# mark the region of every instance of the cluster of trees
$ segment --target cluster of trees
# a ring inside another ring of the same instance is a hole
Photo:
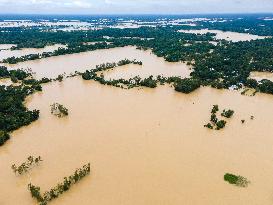
[[[18,82],[18,80],[24,80],[32,75],[31,74],[29,71],[28,71],[20,69],[14,70],[10,70],[10,71],[4,66],[0,66],[0,78],[12,78],[10,79],[14,82]]]
[[[221,116],[228,118],[231,118],[233,116],[234,112],[235,111],[228,109],[230,110],[223,110],[223,113],[222,111]]]
[[[272,94],[273,94],[273,82],[269,80],[264,79],[264,80],[261,81],[258,86],[258,90],[263,93]]]
[[[117,87],[126,89],[130,89],[136,87],[144,86],[145,87],[153,88],[157,87],[157,81],[155,78],[154,80],[152,75],[147,78],[142,79],[138,76],[136,76],[127,80],[126,79],[122,79],[106,80],[103,75],[98,76],[93,70],[88,71],[88,69],[86,72],[82,73],[82,78],[85,80],[94,80],[104,85],[109,85]]]
[[[32,185],[31,182],[28,186],[29,191],[30,189],[31,195],[32,197],[36,199],[39,203],[41,205],[45,205],[49,202],[56,198],[57,198],[62,194],[70,189],[72,185],[76,184],[79,181],[90,173],[90,163],[86,165],[85,165],[81,168],[77,169],[71,176],[67,177],[65,177],[62,183],[60,183],[55,187],[50,190],[43,193],[41,193],[40,187]]]
[[[33,167],[34,163],[36,165],[38,165],[42,160],[40,156],[36,157],[32,156],[29,156],[27,159],[27,161],[23,163],[19,166],[16,166],[14,163],[11,167],[13,171],[15,174],[18,173],[20,175],[24,173],[28,172],[29,169]]]
[[[226,173],[224,176],[224,180],[228,182],[230,184],[235,185],[239,187],[247,187],[249,185],[250,181],[246,178],[242,176],[238,175],[235,175],[230,173]]]
[[[51,108],[51,114],[52,114],[60,118],[63,117],[67,116],[68,114],[68,109],[62,105],[58,103],[54,103],[50,106]]]
[[[142,65],[143,63],[141,61],[137,61],[136,59],[133,60],[126,59],[122,60],[118,61],[120,62],[114,63],[116,62],[110,63],[105,63],[98,65],[96,65],[96,69],[93,70],[93,72],[105,71],[116,67],[125,65],[132,64]]]
[[[135,35],[145,39],[138,39],[132,38],[127,39],[118,37],[111,39],[113,45],[120,47],[131,45],[132,46],[136,46],[140,49],[152,49],[152,52],[159,57],[163,57],[167,61],[172,62],[185,61],[190,62],[195,59],[196,56],[199,56],[209,52],[216,47],[209,42],[214,40],[213,37],[216,34],[208,34],[200,35],[185,33],[180,33],[176,29],[169,27],[159,27],[157,28],[143,28],[135,29],[135,32],[130,32]],[[143,31],[143,34],[144,35],[138,35],[137,30]],[[132,37],[132,34],[128,33],[127,35]],[[150,41],[146,39],[151,38]],[[147,34],[144,33],[147,30]]]
[[[218,130],[223,129],[226,125],[227,122],[224,120],[219,120],[217,117],[217,113],[219,110],[219,106],[217,105],[213,105],[213,107],[211,111],[210,123],[209,123],[203,126],[209,128],[209,129],[213,129]],[[234,112],[235,111],[228,109],[230,110],[223,110],[221,114],[221,116],[225,117],[226,118],[231,118],[233,116]]]
[[[15,130],[23,126],[28,125],[39,118],[39,111],[37,110],[30,111],[24,106],[23,102],[28,95],[34,92],[33,88],[32,88],[28,86],[0,86],[0,130],[5,133]],[[5,139],[9,139],[6,134],[2,134],[1,138]]]
[[[204,85],[210,85],[213,87],[220,89],[225,88],[227,89],[231,87],[240,88],[244,86],[254,88],[258,91],[267,93],[272,94],[273,90],[272,84],[266,80],[259,82],[253,79],[249,79],[250,73],[253,71],[258,71],[262,72],[264,71],[273,72],[273,63],[272,59],[273,51],[273,39],[269,38],[271,39],[258,40],[247,42],[239,42],[235,43],[229,42],[224,42],[216,47],[213,52],[209,53],[205,55],[201,58],[196,58],[193,66],[194,68],[191,74],[192,77],[195,77],[200,79]]]
[[[8,71],[6,67],[0,66],[0,78],[12,78],[16,79],[16,83],[19,80],[27,84],[22,83],[21,85],[15,86],[3,86],[5,85],[0,86],[0,146],[4,144],[10,137],[8,133],[17,129],[23,126],[28,125],[39,118],[39,111],[35,110],[31,111],[26,108],[23,102],[27,96],[38,90],[41,90],[40,84],[35,81],[27,80],[32,75],[28,72],[23,70],[14,70]]]
[[[197,79],[191,78],[184,78],[186,79],[181,79],[175,82],[174,86],[176,91],[188,94],[197,89],[201,86],[201,82]]]

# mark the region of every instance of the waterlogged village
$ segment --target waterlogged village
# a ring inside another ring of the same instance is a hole
[[[273,94],[273,19],[271,15],[173,16],[7,16],[1,15],[0,21],[0,205],[86,204],[111,205],[167,204],[178,205],[184,204],[235,205],[271,205],[273,201],[273,112],[272,108]]]

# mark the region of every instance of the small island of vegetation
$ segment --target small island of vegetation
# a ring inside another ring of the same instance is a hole
[[[220,130],[224,128],[225,127],[227,122],[224,120],[219,120],[217,117],[217,113],[219,110],[219,106],[217,105],[213,105],[213,107],[211,111],[211,114],[210,123],[209,123],[203,126],[208,128],[211,129]],[[233,116],[234,112],[233,110],[223,110],[223,113],[222,111],[221,116],[225,117],[226,118],[231,118]]]
[[[32,197],[35,198],[40,205],[45,205],[47,204],[54,199],[58,198],[59,196],[67,191],[71,188],[71,186],[77,183],[82,179],[89,174],[90,174],[90,163],[86,165],[85,165],[81,168],[77,169],[71,176],[67,177],[65,177],[62,183],[60,183],[55,187],[50,190],[43,193],[41,193],[41,188],[30,183],[28,186],[28,188],[30,192]]]
[[[38,165],[42,160],[40,156],[36,157],[32,156],[29,156],[27,159],[27,161],[23,163],[19,166],[16,166],[14,163],[11,167],[14,173],[16,174],[18,173],[20,175],[24,173],[29,172],[27,171],[33,167],[33,165]]]
[[[224,180],[228,182],[230,184],[235,185],[239,187],[247,187],[249,185],[250,181],[246,178],[239,175],[229,174],[231,173],[226,173],[224,176]]]
[[[64,117],[68,115],[68,109],[62,105],[58,103],[54,103],[50,106],[51,108],[51,114],[52,114],[60,118]]]

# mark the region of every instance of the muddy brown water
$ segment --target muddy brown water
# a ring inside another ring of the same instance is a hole
[[[9,48],[17,45],[5,44],[0,44],[0,49],[7,49],[5,50],[0,50],[0,61],[7,58],[12,57],[20,57],[25,55],[34,54],[41,54],[44,52],[53,52],[53,51],[58,49],[59,48],[63,48],[67,47],[65,45],[57,44],[49,46],[45,46],[44,48],[26,48],[18,50],[9,50]]]
[[[52,57],[44,59],[24,62],[13,65],[7,65],[10,69],[21,68],[31,68],[36,74],[37,78],[47,77],[54,78],[63,73],[73,73],[76,71],[83,71],[93,69],[99,64],[110,62],[110,63],[115,62],[122,60],[126,58],[132,60],[136,59],[143,62],[143,66],[131,65],[124,66],[123,68],[117,68],[117,70],[121,69],[125,72],[117,72],[121,74],[120,78],[121,77],[127,77],[134,76],[138,74],[142,77],[147,77],[151,75],[178,76],[184,77],[188,77],[191,71],[189,67],[184,63],[172,63],[166,62],[163,58],[159,58],[153,54],[152,55],[150,50],[142,51],[135,49],[135,47],[127,47],[123,48],[119,48],[98,50],[89,52]],[[113,75],[117,77],[117,73],[114,72]]]
[[[151,204],[164,205],[168,204],[177,205],[185,204],[210,205],[240,205],[244,204],[253,205],[261,204],[266,205],[271,205],[273,201],[273,138],[272,134],[273,124],[272,102],[273,96],[269,95],[259,94],[253,97],[242,96],[239,92],[206,88],[201,88],[188,95],[176,92],[169,86],[160,86],[155,89],[136,89],[126,90],[108,86],[104,86],[92,81],[83,81],[79,76],[59,82],[51,83],[43,86],[43,92],[29,96],[26,101],[26,105],[31,109],[39,109],[41,113],[40,119],[29,126],[19,129],[12,134],[12,139],[0,148],[0,204],[7,205],[19,204],[24,205],[36,204],[27,189],[27,184],[30,182],[41,187],[42,191],[48,190],[85,163],[91,162],[91,174],[50,204],[67,205],[82,204],[115,205],[126,204],[130,205]],[[209,121],[212,104],[218,104],[221,109],[233,109],[235,113],[234,117],[228,121],[226,128],[221,131],[211,131],[202,126]],[[19,164],[26,160],[29,155],[42,156],[43,161],[40,166],[33,168],[28,174],[21,176],[15,176],[10,167],[14,163]],[[240,188],[227,184],[223,179],[223,175],[228,172],[238,174],[248,178],[252,183],[246,188]],[[69,110],[69,117],[60,119],[50,114],[50,104],[57,102],[65,105]],[[121,57],[122,49],[117,52],[115,57],[105,55],[100,57],[95,63]],[[45,69],[51,59],[46,59],[39,69],[44,73],[51,74],[54,68],[49,67],[47,73]],[[67,68],[68,62],[74,62],[73,57],[66,56],[63,69]],[[126,57],[138,57],[131,53],[125,48]],[[56,59],[55,69],[59,69],[61,62]],[[155,69],[151,59],[151,70]],[[130,68],[117,68],[121,70],[130,70]],[[241,124],[242,119],[246,120],[245,124]],[[83,60],[79,57],[79,65]],[[249,119],[253,114],[254,120]]]
[[[251,72],[251,73],[249,78],[256,79],[254,80],[260,81],[264,79],[265,79],[269,80],[273,82],[273,73],[271,72]]]

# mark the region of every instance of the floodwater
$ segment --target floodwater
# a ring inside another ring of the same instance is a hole
[[[64,48],[67,46],[59,44],[54,44],[56,45],[47,46],[43,48],[26,48],[19,50],[0,50],[0,61],[9,57],[20,57],[25,55],[34,54],[42,54],[44,52],[53,52],[53,51],[58,49],[59,48]],[[8,44],[2,44],[6,49],[7,45]],[[1,49],[1,45],[0,43],[0,47]]]
[[[11,80],[8,78],[0,78],[0,87],[2,85],[9,86],[13,84]]]
[[[271,72],[251,72],[250,77],[248,78],[254,79],[258,81],[260,81],[264,79],[265,79],[269,80],[273,82],[273,73]]]
[[[87,70],[94,69],[96,65],[108,62],[117,62],[126,58],[133,60],[135,59],[143,62],[143,66],[135,65],[129,65],[122,68],[116,68],[117,70],[121,69],[125,72],[120,73],[125,77],[139,75],[142,77],[147,77],[151,75],[157,76],[158,75],[171,76],[175,76],[188,77],[191,72],[190,67],[183,63],[172,63],[166,62],[163,58],[159,58],[153,54],[149,50],[145,51],[135,49],[135,47],[126,47],[124,48],[119,48],[99,50],[94,51],[75,54],[59,56],[36,60],[19,63],[15,65],[8,65],[8,67],[12,69],[19,68],[31,68],[33,72],[35,72],[37,78],[47,77],[54,78],[63,73],[69,74],[78,71],[83,71]],[[113,71],[113,75],[117,75],[115,71]]]
[[[3,50],[7,50],[14,46],[16,46],[16,44],[0,44],[0,51]]]
[[[214,33],[216,34],[215,39],[221,39],[236,42],[243,41],[247,41],[261,39],[267,38],[265,36],[261,36],[244,33],[232,32],[226,32],[218,30],[214,30],[202,29],[200,30],[179,30],[179,32],[189,33],[198,34]]]
[[[26,105],[31,109],[39,109],[41,113],[40,119],[29,126],[20,129],[12,134],[12,139],[0,149],[1,172],[0,177],[0,204],[7,205],[19,204],[24,205],[36,204],[26,187],[29,182],[39,186],[44,192],[62,181],[63,177],[72,174],[75,169],[89,162],[91,163],[91,174],[50,204],[55,205],[95,204],[102,205],[117,205],[124,204],[137,205],[141,204],[174,205],[188,204],[201,205],[240,205],[244,204],[253,205],[272,205],[273,197],[273,149],[272,128],[273,130],[272,95],[257,94],[253,97],[242,96],[240,92],[207,88],[201,88],[188,95],[176,92],[169,86],[161,86],[155,89],[132,89],[128,90],[102,85],[93,81],[85,81],[78,77],[66,79],[62,82],[54,82],[43,86],[43,92],[37,93],[27,98]],[[228,121],[226,128],[221,131],[208,130],[202,126],[208,122],[213,104],[218,104],[221,109],[233,109],[235,113],[234,117]],[[28,174],[21,176],[15,176],[10,167],[14,163],[19,164],[25,161],[28,155],[41,156],[44,161],[38,166],[33,168]],[[226,183],[223,179],[223,175],[228,172],[238,174],[248,178],[252,183],[246,188],[239,188]],[[50,105],[55,102],[61,103],[69,109],[69,116],[61,119],[50,114]],[[128,56],[135,57],[133,48],[124,48]],[[92,62],[98,64],[103,58],[107,62],[111,53]],[[119,58],[122,50],[117,49],[115,58]],[[144,51],[135,51],[140,57]],[[116,68],[121,72],[127,68]],[[245,124],[240,123],[242,119],[246,120]],[[64,60],[64,66],[69,65]],[[254,115],[254,120],[249,119]]]

